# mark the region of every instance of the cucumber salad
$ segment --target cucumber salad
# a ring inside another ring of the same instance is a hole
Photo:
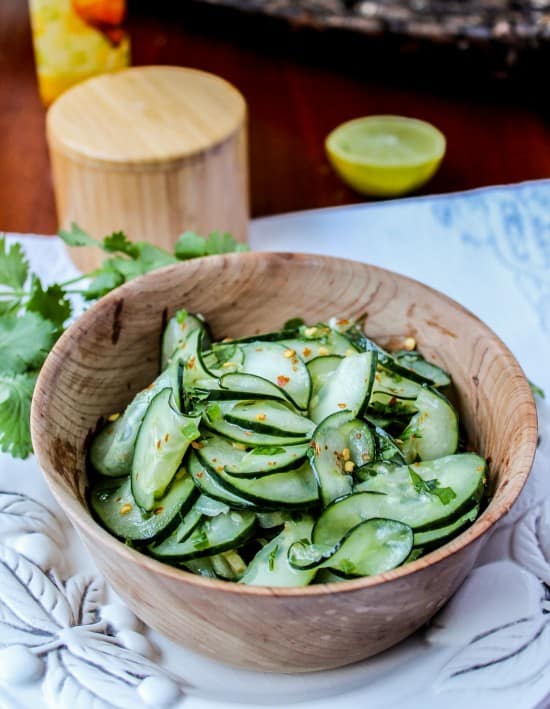
[[[414,340],[407,338],[404,349],[389,353],[365,336],[361,323],[332,318],[327,324],[306,325],[299,318],[288,322],[280,331],[234,340],[213,341],[203,317],[179,310],[168,323],[163,334],[160,374],[147,388],[138,393],[122,413],[110,415],[88,450],[91,486],[88,499],[95,518],[113,535],[148,555],[197,574],[251,585],[296,586],[337,581],[385,572],[416,558],[453,538],[478,517],[486,480],[486,461],[478,455],[465,450],[460,438],[457,413],[442,391],[452,383],[448,374],[416,351]]]

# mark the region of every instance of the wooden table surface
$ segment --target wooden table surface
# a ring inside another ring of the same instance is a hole
[[[130,26],[135,64],[175,64],[195,67],[217,73],[237,85],[249,104],[252,216],[357,202],[361,199],[339,181],[328,166],[323,149],[323,137],[341,121],[369,113],[395,113],[430,120],[446,134],[449,148],[441,170],[421,193],[438,193],[550,176],[550,125],[543,105],[522,92],[490,84],[481,87],[468,80],[456,87],[440,81],[430,87],[430,74],[424,69],[416,82],[412,71],[382,71],[382,64],[370,55],[369,66],[358,72],[352,58],[346,67],[341,48],[331,57],[332,46],[321,39],[311,51],[290,32],[278,31],[272,36],[261,36],[239,21],[187,10],[175,14],[163,0],[154,4],[158,14],[154,18],[144,2],[131,5]],[[29,24],[25,0],[0,0],[0,230],[54,234],[57,226],[44,129],[44,112],[37,95]]]

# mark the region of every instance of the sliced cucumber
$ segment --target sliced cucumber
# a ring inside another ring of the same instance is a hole
[[[197,495],[196,489],[190,476],[182,469],[181,476],[177,476],[169,490],[163,498],[157,501],[157,505],[152,513],[144,513],[136,504],[132,495],[130,478],[126,476],[123,480],[103,477],[96,480],[91,489],[89,499],[92,512],[111,533],[120,539],[136,542],[147,542],[165,537],[177,526]]]
[[[230,464],[225,466],[226,471],[234,476],[257,477],[275,472],[281,472],[294,469],[302,464],[310,446],[309,442],[291,446],[256,447],[247,452],[243,453],[242,458],[235,464]]]
[[[408,556],[413,546],[413,533],[409,526],[392,519],[373,518],[359,524],[350,530],[334,545],[319,545],[298,541],[289,550],[289,564],[296,569],[307,569],[330,568],[349,577],[369,576],[388,571],[403,563]]]
[[[376,370],[376,352],[354,354],[342,359],[338,367],[312,399],[310,407],[310,416],[315,423],[319,423],[332,414],[342,410],[350,410],[356,417],[366,406],[370,397]]]
[[[442,544],[449,539],[455,537],[458,532],[475,521],[479,514],[479,505],[476,505],[468,511],[449,524],[423,532],[416,532],[414,535],[414,546],[428,549]]]
[[[262,377],[270,381],[284,390],[287,394],[298,407],[305,410],[308,406],[311,389],[311,380],[307,368],[301,359],[291,354],[292,350],[278,343],[266,342],[255,342],[242,345],[245,356],[243,368],[244,372]]]
[[[225,464],[234,465],[238,461],[240,452],[233,447],[230,442],[216,436],[200,440],[202,446],[197,452],[197,457],[206,466],[213,477],[218,479],[220,484],[236,494],[264,507],[279,507],[296,509],[313,506],[318,502],[318,493],[316,481],[308,461],[299,468],[285,472],[273,474],[255,478],[232,476],[225,471]]]
[[[278,587],[291,586],[304,586],[309,584],[315,575],[315,570],[297,570],[290,565],[288,559],[288,550],[296,542],[302,539],[310,537],[313,521],[311,517],[307,515],[296,521],[287,521],[281,533],[262,548],[255,556],[249,565],[246,572],[242,577],[240,582],[244,584]]]
[[[325,325],[320,325],[316,326],[302,328],[302,332],[299,337],[289,338],[281,342],[288,348],[294,350],[303,361],[308,363],[315,358],[337,355],[338,356],[345,356],[357,352],[356,348],[352,345],[346,337],[339,333],[330,329]],[[312,336],[308,337],[305,333],[313,330],[316,329]]]
[[[312,390],[311,399],[313,400],[315,396],[326,383],[341,363],[343,358],[339,355],[330,355],[328,356],[318,356],[308,361],[307,366],[312,382]]]
[[[335,544],[351,528],[363,520],[373,517],[383,517],[397,520],[409,525],[417,532],[448,524],[479,501],[483,492],[486,464],[482,458],[470,452],[446,457],[438,460],[390,469],[357,485],[353,494],[335,502],[323,511],[313,530],[313,542],[318,543]],[[411,471],[424,482],[426,486],[416,483]],[[429,488],[440,492],[428,492]]]
[[[314,432],[310,458],[320,487],[323,504],[326,505],[336,498],[349,494],[352,490],[353,480],[352,474],[356,466],[368,463],[374,456],[374,440],[368,424],[355,418],[352,411],[341,411],[330,416],[323,421]]]
[[[165,543],[155,547],[150,547],[150,552],[156,557],[164,560],[183,561],[220,553],[241,546],[252,536],[256,523],[255,513],[248,511],[232,511],[212,518],[205,518],[192,532],[188,537],[181,542],[169,545]]]
[[[426,379],[426,381],[437,387],[443,387],[448,386],[451,382],[451,377],[445,370],[431,362],[428,362],[419,352],[415,351],[400,350],[392,353],[393,358],[401,365]]]
[[[149,547],[149,551],[154,551],[157,547],[171,548],[176,544],[183,542],[188,537],[204,518],[197,506],[197,501],[193,506],[185,515],[181,520],[178,525],[169,536],[161,539],[155,539]]]
[[[150,511],[156,507],[158,499],[163,496],[180,465],[190,443],[201,435],[198,428],[201,417],[188,417],[183,415],[174,408],[171,401],[172,389],[164,389],[153,398],[144,417],[137,437],[132,466],[131,482],[134,499],[143,510]]]
[[[217,387],[217,376],[211,372],[206,365],[203,354],[204,344],[204,331],[198,328],[191,331],[180,349],[178,349],[177,354],[174,358],[181,360],[184,364],[183,384],[186,389],[194,387],[200,382],[201,386],[206,387]]]
[[[195,574],[210,578],[217,578],[216,574],[213,568],[211,561],[209,557],[200,558],[189,560],[182,564],[183,568]]]
[[[292,445],[300,442],[300,439],[295,436],[287,435],[271,435],[244,428],[235,424],[229,423],[224,417],[225,413],[231,409],[235,402],[218,402],[207,407],[203,418],[204,425],[211,430],[235,442],[243,444],[248,447],[253,446],[277,446]]]
[[[213,517],[229,511],[230,507],[225,503],[219,501],[203,493],[198,499],[194,507],[202,514],[209,517]]]
[[[378,426],[374,426],[374,435],[376,443],[376,452],[375,457],[379,460],[400,465],[405,464],[406,462],[397,443],[393,437],[382,428]]]
[[[236,372],[234,373],[224,373],[219,380],[219,387],[211,391],[210,396],[211,400],[236,400],[269,399],[280,400],[295,407],[291,399],[282,389],[272,382],[264,378],[250,374]]]
[[[310,436],[315,426],[312,421],[296,413],[284,404],[276,401],[244,401],[236,403],[225,415],[226,421],[261,433],[278,436],[290,436],[303,439]]]
[[[231,550],[209,557],[214,571],[217,577],[229,581],[238,581],[244,573],[247,567],[240,555],[234,550]]]
[[[89,454],[89,459],[92,466],[96,471],[103,475],[119,477],[123,475],[130,474],[136,439],[144,416],[153,398],[161,391],[172,384],[171,374],[163,371],[152,384],[138,393],[128,405],[122,415],[114,421],[107,424],[95,437],[90,447]]]
[[[204,321],[200,316],[192,314],[182,309],[177,311],[167,324],[162,338],[161,355],[161,369],[165,369],[168,365],[171,357],[175,354],[176,350],[182,346],[190,332],[195,329],[202,329],[205,333],[203,344],[206,346],[210,338]]]
[[[189,455],[188,462],[189,471],[197,488],[205,495],[229,506],[234,509],[250,509],[256,507],[253,503],[242,497],[227,489],[225,485],[221,484],[218,478],[214,477],[193,452]]]
[[[444,396],[432,388],[422,388],[417,396],[416,403],[419,412],[414,415],[406,428],[400,437],[403,442],[401,450],[408,463],[418,459],[425,461],[432,460],[453,454],[457,450],[459,438],[458,419],[456,411]]]

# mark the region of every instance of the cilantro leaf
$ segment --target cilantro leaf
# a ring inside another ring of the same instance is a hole
[[[72,306],[63,289],[59,284],[49,285],[45,291],[40,280],[34,273],[31,278],[30,297],[25,306],[28,311],[36,312],[46,320],[50,321],[59,328],[62,328],[66,320],[70,317],[72,310]]]
[[[166,251],[147,242],[136,242],[135,246],[137,250],[137,258],[142,266],[142,273],[145,273],[155,269],[163,267],[170,264],[177,263],[178,259]]]
[[[0,236],[0,284],[8,286],[14,289],[18,289],[22,288],[27,278],[28,272],[28,263],[20,243],[13,243],[7,250],[6,240],[4,236]]]
[[[117,252],[126,254],[132,258],[136,258],[140,253],[134,243],[130,241],[122,231],[118,231],[106,236],[103,240],[103,249],[108,252]]]
[[[28,312],[18,317],[11,315],[3,317],[0,321],[0,372],[5,372],[17,373],[40,366],[57,338],[56,328],[53,324],[34,312]]]
[[[180,260],[184,260],[192,258],[204,256],[206,253],[206,239],[191,231],[187,231],[181,234],[176,243],[174,249],[175,256]]]
[[[70,230],[66,230],[60,229],[58,233],[59,237],[69,246],[77,247],[82,246],[101,246],[101,242],[95,239],[73,222],[71,226]]]
[[[118,270],[104,267],[93,279],[86,289],[82,294],[86,300],[93,300],[101,297],[120,285],[126,281],[124,277]]]
[[[2,316],[14,313],[18,310],[21,304],[21,297],[10,295],[0,297],[0,316]]]
[[[532,392],[534,395],[538,396],[543,399],[545,398],[545,393],[543,389],[530,380],[528,378],[528,382]]]
[[[37,375],[36,371],[12,376],[6,375],[0,375],[0,450],[18,458],[26,458],[32,451],[32,446],[30,434],[30,406]]]
[[[456,492],[450,487],[442,487],[437,479],[425,480],[419,475],[409,466],[409,472],[415,491],[419,494],[423,493],[437,496],[444,505],[449,504],[452,500],[456,498]]]
[[[241,252],[248,251],[249,247],[245,244],[237,242],[232,235],[226,232],[222,233],[215,231],[209,234],[206,240],[206,255],[220,254],[234,252]]]
[[[271,551],[268,558],[269,571],[273,571],[275,566],[275,561],[278,553],[279,547],[278,543],[277,545],[276,543],[274,547]]]

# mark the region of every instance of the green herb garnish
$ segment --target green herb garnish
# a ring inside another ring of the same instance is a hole
[[[409,472],[415,491],[419,494],[424,493],[437,496],[444,505],[449,504],[456,496],[455,491],[450,487],[442,487],[437,479],[425,480],[420,476],[409,466]]]
[[[0,236],[0,450],[18,458],[26,458],[32,451],[29,416],[32,396],[37,376],[47,355],[65,328],[73,312],[69,296],[78,295],[89,301],[97,299],[127,281],[161,267],[194,257],[234,251],[246,251],[248,247],[235,241],[230,234],[213,232],[206,238],[187,231],[178,240],[173,254],[146,242],[131,242],[122,231],[115,232],[102,239],[95,239],[74,223],[69,230],[60,230],[59,235],[67,245],[75,247],[98,247],[109,255],[98,269],[68,281],[44,286],[37,275],[29,272],[28,261],[20,244],[14,243],[8,249],[5,237]]]

